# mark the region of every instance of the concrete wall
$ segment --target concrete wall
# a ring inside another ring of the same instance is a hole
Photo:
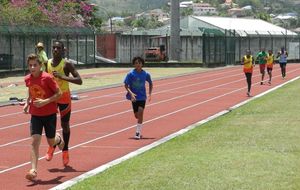
[[[131,62],[131,59],[135,56],[140,56],[145,57],[144,53],[147,48],[152,47],[159,47],[159,45],[165,45],[166,50],[168,56],[170,52],[170,47],[169,38],[167,38],[167,43],[165,36],[163,40],[157,39],[156,41],[153,37],[144,35],[132,36],[134,35],[118,35],[116,43],[117,43],[116,48],[117,48],[116,52],[116,60],[121,63],[126,63]],[[181,36],[181,51],[179,52],[181,61],[194,62],[202,62],[202,48],[201,37],[197,36]]]

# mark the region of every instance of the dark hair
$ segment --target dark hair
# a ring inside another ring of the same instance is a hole
[[[36,60],[39,64],[43,63],[38,59],[38,56],[36,54],[32,53],[33,54],[29,54],[27,58],[27,64],[29,64],[29,61],[34,60]]]
[[[64,43],[62,41],[58,40],[55,40],[54,39],[53,44],[58,43],[60,43],[61,46],[63,51],[64,51]]]
[[[137,60],[142,63],[143,66],[145,62],[143,58],[138,56],[136,58],[135,56],[132,60],[132,64],[134,64]]]

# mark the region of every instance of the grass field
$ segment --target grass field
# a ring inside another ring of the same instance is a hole
[[[70,84],[71,91],[78,91],[107,86],[114,85],[122,84],[126,74],[126,70],[130,70],[132,68],[95,68],[91,69],[84,69],[77,71],[82,75],[83,81],[83,85],[78,85]],[[24,84],[24,76],[20,76],[18,77],[10,77],[1,79],[0,85],[3,87],[0,90],[0,103],[8,101],[9,97],[13,97],[24,98],[27,96],[27,89]],[[184,74],[190,73],[198,71],[204,71],[209,69],[205,68],[196,67],[194,68],[146,68],[144,69],[151,73],[153,79],[157,79],[157,78],[174,76]],[[101,76],[101,73],[115,72],[113,71],[124,71],[124,73],[116,73],[114,74]],[[14,84],[17,83],[21,83],[20,85],[14,86],[10,86],[7,84]],[[88,77],[84,77],[84,75],[91,75]]]
[[[70,188],[74,190],[85,189],[100,189],[111,190],[122,189],[139,190],[144,189],[154,190],[158,189],[169,190],[226,190],[230,189],[245,190],[300,190],[300,120],[299,116],[300,104],[299,94],[300,90],[300,81],[298,80],[263,97],[255,100],[231,112],[168,142],[145,153],[111,168],[100,174],[84,181]]]

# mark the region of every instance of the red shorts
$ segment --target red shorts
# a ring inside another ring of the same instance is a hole
[[[260,73],[264,73],[265,71],[266,64],[260,64]]]

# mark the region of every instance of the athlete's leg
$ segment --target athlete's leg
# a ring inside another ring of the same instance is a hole
[[[145,101],[135,101],[137,102],[133,102],[132,104],[135,116],[137,120],[136,131],[135,139],[136,137],[136,139],[140,139],[141,137],[141,132],[143,120],[143,116],[145,104]]]
[[[61,125],[63,132],[62,131],[63,138],[65,145],[63,149],[63,151],[67,151],[68,149],[69,142],[70,138],[70,126],[71,108],[71,104],[58,104],[60,112],[61,120]]]
[[[261,78],[261,84],[262,86],[263,82],[265,74],[265,64],[260,64],[260,68]]]
[[[37,134],[35,134],[31,136],[32,141],[31,146],[31,161],[32,169],[36,171],[37,171],[37,167],[39,155],[39,148],[41,141],[41,135]]]
[[[64,144],[65,142],[63,149],[62,148],[63,154],[62,153],[63,164],[65,166],[67,166],[69,162],[69,152],[68,152],[70,137],[70,124],[71,108],[71,103],[67,104],[58,104],[59,110],[60,110],[61,120],[61,126],[63,131],[62,132],[63,138]]]
[[[39,148],[41,141],[43,126],[43,125],[41,117],[35,116],[31,116],[30,126],[31,142],[31,170],[27,173],[25,177],[30,180],[33,180],[37,175],[37,167],[39,155]]]
[[[250,95],[251,88],[252,82],[252,73],[245,73],[247,84],[248,89],[247,94],[249,97]]]
[[[284,63],[283,66],[283,77],[286,77],[286,63]]]
[[[269,82],[267,83],[271,84],[272,74],[272,68],[267,68],[267,70],[269,77]]]
[[[280,63],[280,65],[282,77],[283,79],[285,77],[284,70],[284,63]]]

